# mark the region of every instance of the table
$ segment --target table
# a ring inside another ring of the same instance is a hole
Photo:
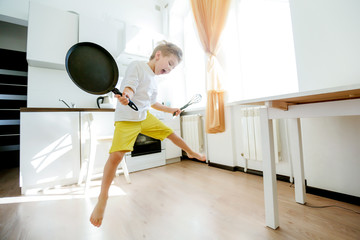
[[[279,226],[279,221],[277,191],[273,136],[272,119],[288,119],[288,126],[290,146],[294,170],[295,186],[295,202],[302,204],[306,204],[306,199],[304,169],[302,147],[300,118],[340,116],[347,116],[360,115],[360,84],[309,91],[249,100],[240,101],[233,104],[248,105],[264,105],[260,110],[260,116],[263,158],[263,176],[264,188],[265,208],[266,226],[276,230]]]

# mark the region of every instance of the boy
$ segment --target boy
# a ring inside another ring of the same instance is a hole
[[[120,89],[124,96],[115,95],[119,101],[115,111],[115,128],[112,146],[110,150],[110,155],[105,165],[101,188],[97,203],[90,217],[90,222],[97,227],[101,225],[108,197],[108,191],[115,174],[118,164],[120,163],[126,152],[132,151],[134,143],[138,134],[141,133],[157,139],[163,140],[167,138],[187,153],[188,157],[197,159],[201,161],[206,161],[205,156],[191,150],[185,142],[168,127],[147,111],[151,108],[173,114],[175,112],[177,117],[181,113],[181,109],[168,107],[156,102],[157,90],[157,85],[154,78],[157,75],[166,74],[172,71],[179,63],[182,59],[182,52],[180,48],[173,44],[165,41],[155,48],[148,62],[142,62],[136,61],[130,64],[121,85]],[[140,111],[135,111],[127,106],[130,98],[137,106]]]

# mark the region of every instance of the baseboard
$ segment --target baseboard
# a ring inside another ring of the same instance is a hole
[[[209,166],[218,168],[233,171],[238,171],[247,173],[259,176],[263,176],[263,172],[258,170],[249,169],[245,172],[243,167],[237,166],[232,167],[230,166],[214,163],[209,162],[208,164]],[[278,180],[286,182],[290,182],[290,177],[284,175],[276,174],[277,181]]]
[[[358,197],[341,193],[331,191],[317,188],[309,186],[306,186],[306,193],[307,193],[328,198],[344,202],[360,206],[360,197]]]
[[[308,186],[306,181],[305,179],[306,193],[307,193],[332,199],[360,206],[360,197],[358,197],[341,193],[331,191]],[[231,171],[238,171],[263,177],[263,172],[258,170],[249,169],[245,172],[243,167],[237,166],[233,166],[235,167],[215,163],[209,162],[208,164],[209,166],[218,168]],[[277,180],[286,182],[290,182],[290,177],[278,174],[276,174],[276,176]]]
[[[218,168],[231,171],[237,171],[236,168],[236,167],[229,166],[215,163],[213,163],[209,161],[208,164],[209,166]]]
[[[176,158],[166,159],[166,164],[170,164],[180,162],[181,160],[181,158],[179,157],[174,157]]]

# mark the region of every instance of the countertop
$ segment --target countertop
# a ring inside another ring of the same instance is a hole
[[[101,108],[103,109],[95,108],[20,108],[20,112],[113,112],[116,110],[112,108]]]

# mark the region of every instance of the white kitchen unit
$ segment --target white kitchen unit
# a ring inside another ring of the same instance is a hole
[[[163,35],[150,30],[145,28],[142,28],[138,26],[129,24],[125,24],[125,28],[122,35],[121,46],[121,53],[118,60],[122,59],[123,61],[122,54],[128,55],[127,54],[135,56],[142,56],[147,58],[151,55],[153,50],[156,46],[158,42],[162,41],[165,37]]]
[[[180,161],[180,158],[182,154],[182,150],[171,142],[170,140],[166,139],[161,142],[161,152],[139,156],[132,157],[130,152],[125,155],[126,160],[129,172],[132,172],[146,169],[156,167],[163,166],[163,165]],[[175,133],[181,136],[180,123],[180,118],[178,117],[174,119],[172,117],[168,118],[164,118],[163,112],[153,111],[151,112],[168,126],[173,129]]]
[[[113,137],[114,129],[114,112],[81,112],[81,156],[83,163],[88,156],[89,150],[89,145],[88,141],[90,132],[88,131],[87,124],[89,113],[93,119],[91,123],[92,138],[98,139],[99,138],[106,138],[110,139]],[[165,157],[165,145],[163,142],[162,145],[161,152],[159,153],[148,154],[140,156],[132,157],[130,152],[126,154],[125,158],[129,172],[132,172],[146,169],[161,166],[166,164]],[[108,158],[109,154],[109,150],[113,141],[105,140],[107,141],[97,141],[95,145],[96,147],[91,151],[95,151],[95,156],[94,173],[101,173]]]
[[[162,166],[166,164],[165,155],[165,150],[162,143],[162,151],[158,153],[148,154],[145,155],[132,157],[130,152],[126,153],[125,157],[127,165],[129,172],[133,172],[147,169]]]
[[[122,42],[121,41],[124,29],[125,29],[125,23],[123,22],[113,20],[112,22],[102,20],[81,14],[79,17],[79,42],[92,42],[98,44],[104,48],[115,58],[120,54]]]
[[[182,150],[168,139],[166,139],[164,140],[166,152],[165,157],[166,155],[166,160],[177,158],[178,158],[179,161],[182,154]],[[174,130],[174,134],[175,133],[179,136],[181,136],[180,122],[180,118],[179,116],[173,119],[173,118],[163,120],[163,121],[166,125]]]
[[[78,14],[51,7],[35,1],[30,1],[28,27],[27,50],[27,58],[29,65],[36,67],[41,67],[58,69],[63,70],[65,69],[65,56],[70,47],[78,42]]]
[[[171,142],[170,140],[166,139],[161,142],[161,152],[139,156],[132,157],[130,152],[125,155],[129,172],[132,172],[146,169],[156,167],[175,162],[180,161],[180,157],[182,156],[182,150]],[[151,113],[162,121],[168,126],[173,129],[175,133],[181,136],[180,123],[180,118],[178,117],[173,120],[172,116],[166,118],[164,113],[159,111],[151,110]]]
[[[77,183],[79,177],[81,164],[86,161],[90,153],[90,145],[91,137],[96,138],[111,139],[114,131],[114,109],[58,108],[26,108],[21,109],[20,150],[20,186],[24,195],[28,189],[42,189],[60,185],[73,184]],[[172,162],[180,160],[181,150],[168,140],[161,141],[161,152],[139,156],[131,157],[131,153],[127,153],[125,157],[127,162],[129,172],[137,171],[165,165],[170,158]],[[94,174],[101,173],[108,158],[112,140],[97,141],[94,148],[95,154]],[[163,120],[169,127],[173,128],[176,133],[180,135],[180,122],[178,117],[174,119]]]
[[[27,189],[53,187],[57,185],[63,185],[77,182],[80,167],[79,112],[21,112],[20,139],[20,185],[22,193],[25,194]]]
[[[81,122],[81,163],[85,162],[89,156],[90,152],[89,148],[91,139],[96,142],[94,143],[95,148],[90,150],[95,154],[95,159],[93,173],[95,174],[103,172],[104,166],[108,158],[109,154],[109,150],[111,146],[112,142],[111,138],[113,137],[114,129],[114,111],[106,112],[92,111],[90,112],[80,112]],[[89,122],[89,117],[92,118],[90,130],[88,127]],[[105,139],[99,141],[95,139]]]

